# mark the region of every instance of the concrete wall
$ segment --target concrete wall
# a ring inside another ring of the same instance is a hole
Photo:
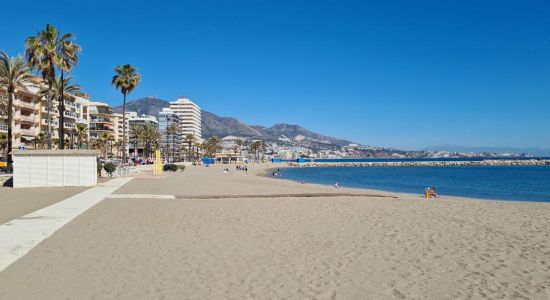
[[[13,180],[13,188],[26,187],[52,187],[75,186],[94,186],[97,182],[97,167],[96,152],[88,150],[18,150],[13,152],[14,165]]]

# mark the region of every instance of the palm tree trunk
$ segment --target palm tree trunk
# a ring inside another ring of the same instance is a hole
[[[13,132],[13,109],[14,95],[14,91],[8,91],[8,108],[7,106],[8,112],[8,120],[7,152],[8,152],[7,157],[7,169],[8,173],[10,173],[12,169],[13,164],[11,151],[13,146],[12,142]]]
[[[49,96],[47,107],[48,108],[47,115],[46,120],[47,118],[47,137],[48,149],[52,149],[52,145],[51,126],[51,114],[50,112],[53,100],[52,85],[52,84],[51,80],[48,80],[48,91],[49,89],[48,98]]]
[[[174,163],[176,161],[175,156],[175,134],[172,134],[172,159]]]
[[[64,73],[62,69],[61,72],[60,78],[61,82],[61,92],[59,102],[60,100],[59,109],[59,139],[60,137],[59,149],[64,149],[65,144],[64,141],[64,113],[65,109],[64,102],[64,81]]]
[[[125,116],[126,110],[126,93],[123,93],[123,108],[122,112],[123,116],[123,130],[122,149],[123,152],[122,157],[122,163],[125,164],[127,163],[126,158],[126,114]]]

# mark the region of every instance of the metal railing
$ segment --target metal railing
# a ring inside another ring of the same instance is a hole
[[[64,111],[64,116],[72,118],[76,118],[76,114],[72,112],[66,111]]]
[[[0,132],[7,132],[8,130],[8,125],[2,124],[0,124]]]
[[[20,120],[30,122],[34,122],[32,123],[36,122],[36,116],[34,115],[20,115]]]
[[[20,129],[20,131],[22,134],[29,135],[33,135],[34,137],[35,130],[33,129]]]
[[[50,124],[56,126],[58,125],[58,122],[53,120],[50,120]],[[48,124],[46,119],[42,119],[41,122],[42,125],[46,125]]]
[[[65,103],[65,106],[74,107],[76,107],[76,104],[73,102],[65,100],[65,101],[62,102]]]
[[[49,108],[46,107],[42,107],[42,112],[47,113],[49,109],[50,113],[52,113],[57,114],[58,112],[58,110],[54,108],[47,109]]]
[[[24,108],[33,109],[33,110],[37,108],[36,107],[34,103],[24,102],[26,101],[20,101],[19,104],[19,106]]]

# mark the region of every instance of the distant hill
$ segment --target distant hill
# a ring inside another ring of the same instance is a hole
[[[492,153],[510,153],[523,154],[521,153],[536,155],[534,156],[539,156],[550,157],[550,149],[536,148],[530,148],[528,147],[524,148],[502,147],[474,147],[454,145],[439,145],[425,148],[420,150],[427,151],[444,151],[460,153],[466,153],[470,152],[477,153],[481,153],[485,152]]]
[[[165,107],[169,107],[169,102],[155,97],[146,97],[144,98],[138,99],[127,102],[126,109],[127,111],[136,112],[141,115],[141,114],[152,115],[158,118],[159,112]],[[121,113],[122,111],[122,105],[120,106],[114,107],[114,111]]]
[[[327,146],[341,146],[350,144],[351,142],[346,140],[323,135],[306,129],[299,125],[294,125],[282,123],[267,127],[259,125],[249,125],[244,123],[233,117],[221,117],[210,112],[202,110],[202,125],[203,137],[208,138],[213,136],[217,136],[222,138],[228,136],[236,136],[246,138],[255,138],[265,140],[283,140],[288,139],[301,142],[310,146],[317,144]],[[158,117],[160,111],[165,107],[169,107],[169,102],[155,97],[147,97],[127,102],[127,111],[134,111],[140,114],[146,114]],[[122,112],[122,107],[118,106],[113,109],[118,112]]]

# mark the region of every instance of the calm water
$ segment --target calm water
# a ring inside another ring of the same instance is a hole
[[[327,168],[288,168],[282,169],[282,178],[299,181],[303,180],[307,183],[333,184],[338,181],[341,186],[348,187],[367,188],[399,192],[422,194],[425,187],[434,186],[440,195],[450,195],[468,197],[493,199],[535,201],[550,202],[550,166],[497,166],[493,167],[479,166],[467,166],[465,167],[358,167],[345,168],[341,167]]]

